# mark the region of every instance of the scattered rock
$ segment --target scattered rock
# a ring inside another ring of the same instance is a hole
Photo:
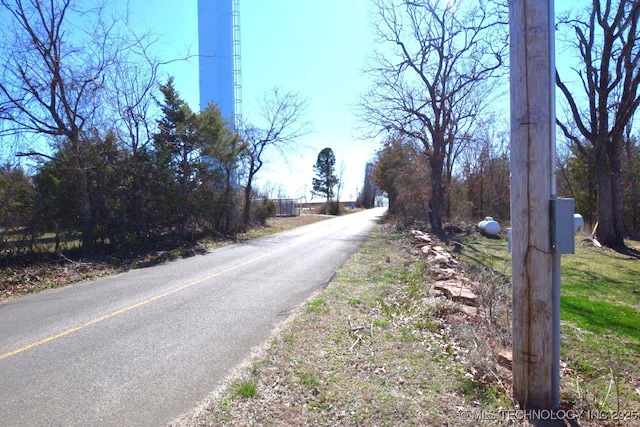
[[[480,314],[479,308],[475,306],[470,306],[468,305],[464,304],[460,306],[460,308],[463,312],[469,316],[474,317],[479,316]]]
[[[458,268],[459,262],[446,248],[435,243],[426,233],[419,231],[413,231],[414,245],[417,245],[427,261],[430,280],[430,294],[437,297],[445,297],[459,304],[460,314],[457,318],[450,318],[451,322],[480,322],[485,314],[479,306],[479,300],[474,291],[480,285],[466,277],[462,269]],[[512,366],[512,357],[510,349],[503,349],[496,356],[497,362],[496,369],[504,371],[504,377],[508,379]],[[459,243],[453,246],[453,252],[462,247]]]
[[[451,279],[457,277],[458,274],[456,270],[452,268],[443,268],[439,266],[435,266],[429,270],[434,276],[436,281],[450,280]]]
[[[433,256],[432,261],[437,264],[441,266],[448,266],[454,263],[452,256],[446,253],[438,253]]]
[[[436,286],[435,286],[437,282],[436,283],[432,283],[430,286],[430,294],[434,296],[446,296],[442,290],[436,288]]]
[[[434,295],[443,295],[452,300],[473,307],[477,307],[477,297],[468,284],[469,280],[461,275],[455,267],[459,263],[444,246],[436,245],[431,245],[432,239],[428,234],[418,230],[412,230],[411,233],[414,236],[413,243],[421,247],[421,252],[427,256],[427,261],[430,266],[430,273],[435,282],[431,285],[431,290]],[[467,313],[474,316],[478,314],[476,309],[473,313]]]
[[[435,289],[441,291],[450,299],[454,301],[463,303],[470,306],[477,306],[477,298],[471,289],[458,280],[452,279],[454,280],[439,281],[434,284]]]
[[[432,239],[428,234],[423,232],[419,230],[412,230],[411,233],[414,237],[413,238],[413,244],[419,247],[430,244],[432,243]]]
[[[498,352],[497,356],[497,360],[501,365],[511,369],[513,364],[512,351],[507,349],[503,349]]]

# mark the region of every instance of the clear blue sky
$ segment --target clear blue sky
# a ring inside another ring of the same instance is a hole
[[[274,154],[258,178],[259,186],[281,187],[288,197],[302,197],[305,185],[309,191],[314,173],[312,169],[319,151],[325,147],[331,147],[335,152],[338,166],[343,162],[345,169],[343,199],[355,197],[357,188],[361,188],[366,161],[372,158],[378,146],[376,142],[362,140],[354,110],[361,96],[367,88],[368,80],[362,72],[373,49],[373,38],[370,23],[370,8],[367,0],[326,0],[322,1],[270,0],[240,0],[243,100],[243,118],[249,121],[258,113],[256,102],[266,92],[276,87],[289,91],[294,91],[309,99],[310,105],[308,116],[312,133],[300,139],[299,148],[288,155],[287,164]],[[197,55],[197,0],[184,1],[174,0],[162,2],[163,8],[150,0],[137,0],[130,3],[132,19],[139,31],[149,30],[161,37],[157,47],[165,59],[183,56],[188,52]],[[175,76],[176,85],[182,96],[194,110],[198,108],[198,62],[195,58],[190,61],[169,66],[164,71]]]
[[[302,197],[306,187],[308,196],[314,174],[313,168],[318,152],[325,147],[331,147],[336,155],[338,166],[345,165],[343,200],[356,196],[356,189],[362,188],[365,163],[372,158],[379,146],[378,141],[364,140],[355,110],[360,98],[371,84],[363,73],[369,57],[377,47],[371,25],[371,2],[367,0],[240,0],[243,101],[243,118],[251,122],[258,112],[256,102],[264,93],[277,87],[287,91],[294,91],[309,99],[310,105],[307,119],[311,122],[312,133],[300,139],[297,149],[289,153],[287,163],[273,152],[258,178],[258,187],[281,188],[287,197]],[[197,0],[165,0],[159,8],[154,0],[130,0],[133,21],[140,31],[150,30],[159,36],[158,49],[164,59],[182,57],[188,53],[196,55],[198,51],[197,24]],[[177,89],[193,109],[198,109],[198,61],[195,56],[191,61],[172,64],[164,69],[165,73],[175,76]],[[576,78],[565,70],[569,58],[556,41],[558,65],[567,80]],[[555,2],[556,15],[572,7],[585,7],[585,0]],[[499,107],[508,119],[508,94],[502,98],[507,102]],[[123,7],[128,0],[117,0]],[[557,115],[563,115],[560,107]],[[507,81],[503,89],[508,90]]]

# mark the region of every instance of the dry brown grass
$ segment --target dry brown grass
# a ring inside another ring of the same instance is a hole
[[[267,224],[270,228],[284,231],[298,227],[311,224],[317,222],[328,219],[333,218],[333,216],[323,215],[310,214],[308,215],[303,215],[291,217],[282,217],[270,218],[267,220]]]

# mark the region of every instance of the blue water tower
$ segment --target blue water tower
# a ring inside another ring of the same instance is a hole
[[[240,113],[241,91],[240,72],[240,50],[239,37],[240,33],[239,14],[239,0],[198,0],[199,75],[200,110],[204,110],[211,101],[217,104],[224,119],[233,125],[237,123]]]

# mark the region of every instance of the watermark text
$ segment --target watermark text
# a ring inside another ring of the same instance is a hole
[[[580,410],[576,409],[562,410],[532,409],[491,410],[473,409],[460,409],[457,414],[458,418],[465,421],[512,421],[535,420],[552,420],[577,421],[581,420],[598,421],[621,421],[640,420],[640,410],[610,410]]]

